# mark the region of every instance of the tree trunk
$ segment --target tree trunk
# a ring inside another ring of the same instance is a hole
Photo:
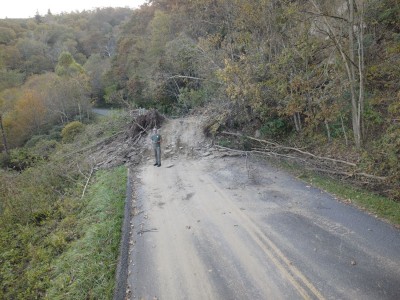
[[[77,105],[78,106],[79,120],[81,123],[82,121],[82,116],[81,105],[79,101]]]
[[[365,136],[364,124],[363,120],[365,96],[364,98],[364,71],[365,67],[364,62],[364,49],[363,45],[364,33],[364,22],[363,18],[364,10],[364,6],[362,3],[359,30],[359,34],[357,39],[358,41],[358,52],[359,82],[359,98],[358,105],[359,103],[358,112],[358,118],[361,130],[361,136]]]
[[[352,115],[352,120],[353,130],[356,147],[359,148],[361,147],[361,134],[360,117],[360,113],[359,108],[360,104],[357,99],[355,89],[356,91],[355,84],[356,81],[355,76],[355,60],[354,37],[354,24],[355,26],[354,17],[354,0],[348,0],[349,12],[349,20],[348,24],[349,34],[349,55],[350,63],[349,61],[350,73],[350,84]]]
[[[300,114],[297,112],[293,114],[293,117],[295,125],[296,131],[299,132],[302,130],[301,120],[300,118]]]
[[[335,32],[334,28],[328,20],[326,15],[322,13],[321,9],[314,0],[310,1],[323,17],[324,22],[328,29],[327,35],[334,43],[342,58],[346,71],[350,85],[351,105],[352,125],[355,144],[357,148],[361,147],[362,134],[361,129],[361,119],[363,118],[364,96],[364,89],[361,85],[363,85],[363,78],[362,69],[358,70],[360,77],[358,84],[361,86],[358,87],[359,93],[358,98],[356,95],[357,86],[355,65],[357,65],[355,54],[355,49],[354,44],[355,36],[354,27],[355,23],[354,8],[355,4],[354,0],[347,0],[349,15],[348,21],[347,19],[349,39],[348,55],[347,56],[342,44]],[[358,58],[359,64],[363,65],[363,55]],[[360,43],[362,38],[362,34],[360,34]]]
[[[6,153],[9,154],[8,146],[5,132],[3,125],[3,121],[1,113],[0,115],[0,127],[2,135],[3,143],[4,148]]]
[[[346,146],[348,146],[348,140],[347,135],[344,124],[343,118],[344,117],[340,116],[341,120],[342,130],[344,135]]]
[[[328,120],[324,120],[325,125],[327,132],[328,142],[331,143],[331,134],[329,124],[327,121]]]

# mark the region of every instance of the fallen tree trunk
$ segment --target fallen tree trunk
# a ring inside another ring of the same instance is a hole
[[[357,164],[352,162],[327,157],[319,156],[309,152],[293,147],[284,146],[274,142],[255,138],[243,135],[238,133],[234,133],[223,131],[222,134],[248,139],[269,145],[271,147],[259,148],[253,148],[249,151],[238,150],[220,146],[214,146],[218,148],[241,153],[246,154],[252,153],[271,156],[287,158],[301,161],[310,165],[316,165],[316,168],[307,168],[308,170],[327,173],[335,175],[350,177],[362,177],[371,179],[376,181],[383,182],[387,180],[387,177],[374,175],[361,172],[357,172]],[[318,165],[315,160],[323,161],[326,167],[327,168],[320,168],[320,164]],[[289,155],[287,151],[303,156],[304,157],[299,156]],[[278,150],[283,150],[287,153],[279,153]],[[340,164],[341,168],[338,168],[338,164]],[[314,160],[306,159],[308,158],[312,158]]]
[[[268,144],[273,145],[281,149],[283,149],[298,152],[302,154],[307,155],[314,158],[322,160],[326,160],[334,162],[339,163],[345,164],[356,168],[356,164],[354,163],[342,160],[319,156],[299,149],[298,148],[283,146],[276,143],[265,140],[258,139],[236,133],[232,133],[224,131],[223,130],[222,134],[231,135],[239,137],[248,138],[246,139],[254,140],[259,142]]]

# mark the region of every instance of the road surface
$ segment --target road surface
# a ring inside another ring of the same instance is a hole
[[[94,108],[92,109],[93,113],[104,116],[109,116],[113,111],[112,109],[100,108]]]
[[[330,195],[306,184],[254,157],[221,157],[217,154],[205,153],[192,157],[201,133],[188,130],[195,123],[194,119],[187,121],[171,121],[164,127],[164,160],[160,168],[154,167],[151,160],[133,176],[135,215],[132,222],[127,299],[337,299],[400,299],[400,235],[397,229],[353,207],[340,202]]]

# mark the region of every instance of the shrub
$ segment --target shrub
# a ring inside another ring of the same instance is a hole
[[[180,92],[178,101],[178,105],[185,111],[203,105],[205,101],[206,95],[205,91],[201,89],[199,90],[190,89],[186,88],[184,88],[180,90]]]
[[[25,143],[25,147],[30,148],[34,147],[39,141],[46,139],[48,139],[48,136],[44,135],[35,135],[33,136]]]
[[[81,133],[83,131],[84,127],[84,126],[81,122],[77,121],[73,121],[65,126],[61,132],[62,140],[65,143],[69,143],[73,141],[77,135]]]
[[[400,126],[394,125],[389,127],[384,136],[374,144],[374,148],[370,149],[363,154],[362,161],[362,165],[365,170],[370,173],[388,177],[387,183],[388,183],[390,187],[386,192],[392,199],[400,200]]]
[[[288,134],[292,129],[290,125],[285,119],[281,118],[277,118],[273,119],[272,118],[266,122],[261,128],[260,130],[262,135],[266,137],[273,138],[281,138]]]
[[[53,153],[57,148],[58,142],[54,140],[49,140],[43,139],[45,140],[41,140],[38,142],[36,144],[31,150],[31,151],[33,154],[41,157],[47,159],[51,153]]]
[[[50,140],[54,140],[59,141],[61,140],[61,132],[63,128],[63,127],[59,125],[55,125],[57,126],[54,126],[49,130],[48,135]]]
[[[4,152],[0,153],[0,167],[4,168],[8,166],[10,162],[10,158],[9,154],[8,154]]]
[[[42,158],[34,154],[27,148],[18,148],[10,151],[10,155],[8,163],[8,167],[20,171],[33,166]]]

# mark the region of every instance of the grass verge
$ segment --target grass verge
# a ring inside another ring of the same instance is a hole
[[[283,161],[280,165],[289,172],[296,175],[298,178],[331,194],[335,195],[340,201],[352,204],[361,209],[377,217],[385,220],[396,227],[400,227],[400,203],[392,200],[386,197],[381,196],[365,190],[361,188],[353,186],[335,178],[324,176],[314,172],[304,170],[300,167]]]
[[[115,277],[121,234],[121,227],[123,221],[127,174],[126,168],[120,167],[109,171],[98,171],[85,198],[85,206],[78,216],[78,224],[83,234],[81,238],[73,242],[69,247],[54,263],[54,275],[51,285],[46,294],[46,299],[112,299],[115,285]]]

